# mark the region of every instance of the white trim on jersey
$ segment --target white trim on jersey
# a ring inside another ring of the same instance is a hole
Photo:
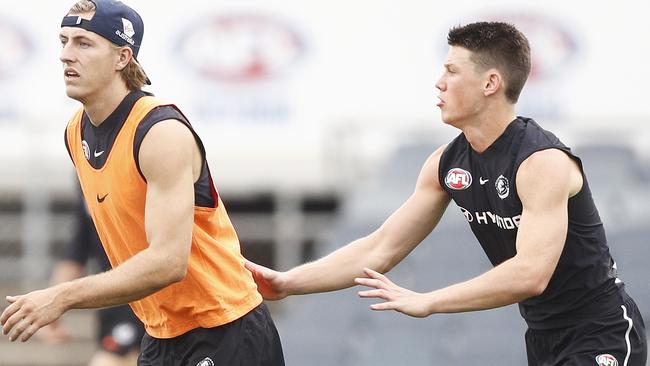
[[[614,260],[612,267],[614,271],[615,274],[616,272],[615,284],[623,283],[621,282],[623,281],[618,278],[617,269],[617,264]]]
[[[625,339],[627,350],[626,356],[624,360],[623,366],[627,366],[631,351],[631,348],[629,336],[631,330],[633,326],[633,322],[631,318],[628,317],[626,308],[624,305],[620,305],[623,310],[623,318],[629,323],[628,328],[625,334]]]

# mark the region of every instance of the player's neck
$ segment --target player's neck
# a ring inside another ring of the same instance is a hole
[[[86,113],[90,119],[91,123],[96,127],[102,124],[119,105],[130,91],[123,82],[118,83],[113,83],[104,88],[96,95],[91,96],[82,102]]]
[[[463,126],[462,130],[466,138],[474,150],[479,153],[483,152],[497,140],[504,132],[510,123],[516,118],[513,104],[507,106],[503,106],[486,111],[469,123]]]

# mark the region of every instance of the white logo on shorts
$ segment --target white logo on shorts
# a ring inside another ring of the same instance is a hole
[[[596,360],[599,366],[618,366],[618,362],[616,358],[613,356],[609,354],[601,354],[596,357]]]
[[[211,358],[207,357],[205,358],[199,362],[196,366],[213,366],[215,365]]]

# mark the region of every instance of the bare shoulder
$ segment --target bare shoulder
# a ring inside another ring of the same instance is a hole
[[[518,192],[522,195],[535,191],[539,197],[539,192],[557,192],[563,195],[566,193],[569,197],[574,195],[579,192],[582,186],[582,175],[578,164],[567,153],[555,148],[551,148],[535,152],[522,162],[517,172],[516,180]]]
[[[147,133],[144,138],[141,145],[138,156],[140,167],[144,176],[148,179],[152,176],[163,174],[166,171],[172,171],[187,166],[192,166],[191,164],[196,143],[192,133],[187,126],[177,120],[171,119],[156,123]]]
[[[194,140],[192,132],[189,129],[184,123],[175,119],[167,119],[169,120],[164,120],[157,123],[152,126],[143,139],[143,145],[146,143],[156,142],[157,147],[159,142],[170,142],[174,145],[186,143],[190,143]],[[166,146],[158,146],[162,148]]]

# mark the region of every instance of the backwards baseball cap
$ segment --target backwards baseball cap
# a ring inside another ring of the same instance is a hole
[[[144,24],[139,14],[134,10],[120,1],[114,0],[91,0],[95,5],[96,9],[94,15],[90,20],[84,19],[76,15],[65,15],[62,21],[61,27],[78,27],[97,34],[108,40],[118,46],[127,46],[131,48],[133,52],[133,56],[136,62],[138,53],[141,46],[144,33]],[[147,76],[146,84],[152,84]]]

